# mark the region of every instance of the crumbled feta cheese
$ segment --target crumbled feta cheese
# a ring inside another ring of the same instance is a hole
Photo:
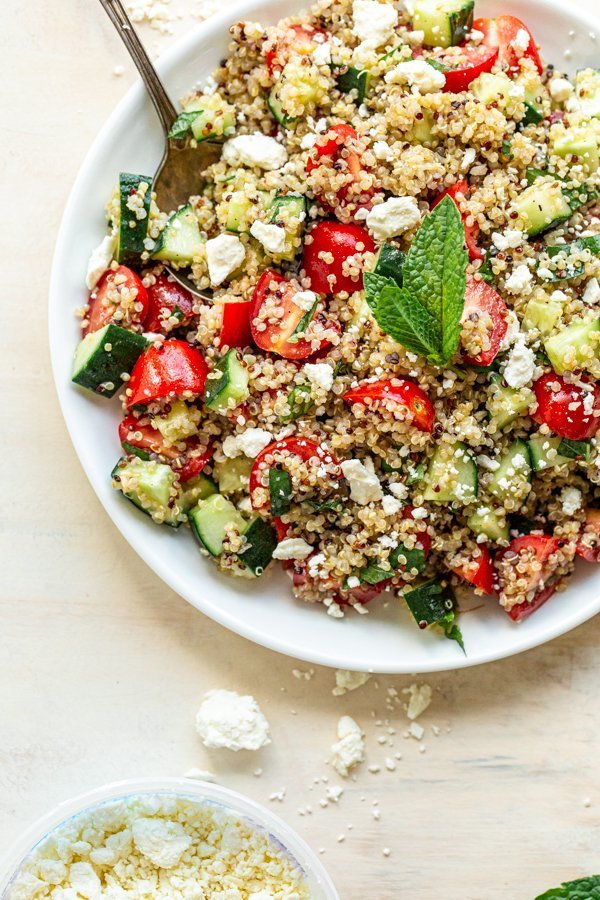
[[[429,707],[432,697],[432,689],[430,685],[426,684],[419,685],[414,683],[407,688],[403,689],[403,693],[410,695],[406,710],[408,719],[415,720],[419,716]]]
[[[82,861],[72,863],[70,867],[70,883],[77,895],[92,900],[99,896],[101,888],[101,883],[99,877],[91,864],[87,862]]]
[[[112,234],[104,237],[100,244],[91,253],[88,263],[86,277],[86,285],[89,290],[93,290],[104,273],[109,268],[113,258],[116,247],[116,236]]]
[[[408,734],[417,740],[421,740],[425,734],[423,727],[417,723],[413,721],[410,725],[408,729]]]
[[[406,33],[405,38],[410,46],[413,47],[421,46],[423,44],[425,36],[425,32],[422,30],[414,30]]]
[[[317,135],[311,132],[307,132],[301,139],[300,144],[301,148],[306,150],[311,149],[314,145],[317,139]]]
[[[206,747],[218,749],[225,748],[233,751],[246,750],[257,750],[270,743],[269,726],[255,699],[249,695],[240,695],[233,691],[218,689],[207,692],[196,717],[196,728]]]
[[[392,197],[370,210],[366,218],[366,223],[377,241],[383,241],[389,238],[400,234],[416,225],[421,220],[421,213],[414,197]]]
[[[301,538],[286,538],[278,543],[273,552],[273,558],[283,560],[305,559],[313,552],[313,547]]]
[[[397,514],[403,505],[401,501],[390,495],[383,496],[382,505],[384,514],[388,516]]]
[[[223,452],[228,458],[234,458],[242,454],[250,458],[255,458],[267,445],[273,441],[273,435],[265,430],[258,428],[249,428],[240,435],[229,436],[225,439],[222,446]]]
[[[467,171],[471,167],[474,162],[476,158],[476,152],[474,148],[470,147],[465,150],[461,163],[461,171]]]
[[[331,61],[331,46],[329,42],[322,42],[317,44],[312,53],[312,58],[315,64],[320,67],[325,65],[329,65]]]
[[[336,684],[332,691],[333,695],[337,696],[341,696],[350,691],[354,691],[368,682],[371,677],[369,673],[350,671],[352,670],[336,670],[335,674]]]
[[[572,487],[567,487],[562,490],[560,498],[563,512],[567,515],[572,516],[582,505],[582,493],[579,489]]]
[[[475,43],[480,43],[484,39],[485,35],[484,33],[476,29],[472,29],[467,35],[467,39]]]
[[[444,74],[420,58],[399,63],[384,76],[385,83],[402,84],[407,83],[415,93],[427,93],[439,91],[444,87],[446,79]]]
[[[530,40],[530,35],[524,28],[520,28],[517,33],[514,39],[510,42],[512,47],[516,50],[519,55],[523,55],[529,46]]]
[[[409,494],[408,488],[405,483],[400,482],[389,484],[389,489],[394,496],[401,500],[405,500]]]
[[[583,302],[589,305],[596,304],[600,299],[600,285],[597,277],[592,277],[587,283],[582,298]]]
[[[311,290],[297,291],[291,299],[294,304],[306,311],[311,310],[317,299],[317,294]]]
[[[533,378],[535,371],[535,358],[533,350],[527,346],[523,336],[520,336],[511,349],[503,374],[508,386],[518,389],[530,383]]]
[[[350,487],[350,498],[360,505],[365,505],[372,501],[378,501],[382,499],[383,493],[380,482],[376,474],[372,472],[361,462],[355,459],[351,459],[342,461],[341,468],[344,476],[348,482]]]
[[[391,149],[389,145],[386,141],[382,140],[376,140],[373,144],[372,149],[375,155],[378,160],[386,160],[390,158],[391,153]]]
[[[562,291],[557,289],[558,290],[554,290],[550,296],[550,300],[561,303],[565,303],[569,301],[568,295]]]
[[[349,716],[342,716],[339,720],[337,728],[338,741],[332,745],[333,765],[341,776],[346,777],[351,769],[364,760],[364,733],[354,719]]]
[[[251,226],[250,231],[251,235],[256,238],[269,253],[274,254],[281,254],[285,251],[286,243],[286,234],[285,229],[275,224],[266,224],[256,219]]]
[[[237,236],[223,233],[206,242],[206,256],[210,281],[213,286],[219,286],[244,261],[246,251],[243,244]]]
[[[287,153],[284,147],[278,141],[271,137],[258,132],[250,135],[241,135],[230,139],[224,144],[222,157],[225,162],[232,166],[244,165],[269,170],[281,168],[287,162]]]
[[[497,232],[492,233],[491,237],[493,245],[500,251],[505,251],[510,248],[513,249],[522,245],[525,238],[524,232],[518,229],[507,228],[503,233]]]
[[[314,385],[326,391],[330,391],[333,385],[333,369],[328,363],[308,363],[303,366],[303,371],[306,375],[309,381]]]
[[[362,41],[372,42],[374,47],[378,47],[387,42],[392,36],[398,20],[398,13],[391,3],[380,3],[375,0],[354,0],[352,8],[353,23],[352,32]]]
[[[554,77],[549,83],[549,89],[552,99],[559,103],[562,103],[569,99],[574,90],[573,85],[567,79],[560,77]]]
[[[413,519],[417,520],[421,520],[427,518],[428,514],[427,509],[423,507],[414,507],[411,514]]]
[[[524,264],[520,264],[514,268],[512,272],[505,282],[506,289],[512,293],[519,294],[526,294],[530,292],[531,288],[532,274],[528,266]]]
[[[484,454],[480,454],[477,458],[477,463],[483,468],[489,471],[493,472],[497,470],[500,466],[500,462]]]
[[[192,842],[191,836],[186,833],[182,825],[178,822],[155,818],[140,818],[135,821],[132,826],[134,844],[141,853],[155,865],[161,868],[171,868],[177,864]]]
[[[217,779],[213,772],[193,767],[184,773],[184,777],[189,779],[203,781],[210,783],[217,783]]]
[[[520,324],[518,318],[513,310],[507,310],[507,330],[498,350],[504,352],[509,349],[516,340],[520,333]]]

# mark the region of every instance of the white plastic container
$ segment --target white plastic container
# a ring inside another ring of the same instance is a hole
[[[21,836],[2,858],[0,865],[0,897],[5,897],[12,881],[29,855],[33,852],[38,844],[60,825],[107,802],[147,795],[174,795],[199,802],[206,801],[246,819],[258,830],[265,832],[280,846],[305,874],[310,893],[311,900],[339,900],[339,896],[329,876],[319,859],[306,843],[281,819],[247,797],[215,784],[184,778],[145,778],[111,783],[61,803],[52,811],[39,819]]]

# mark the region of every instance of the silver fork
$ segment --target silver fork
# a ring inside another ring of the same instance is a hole
[[[177,117],[177,113],[120,0],[99,0],[117,30],[136,66],[154,106],[163,130],[165,141],[164,152],[155,174],[153,188],[156,193],[158,206],[163,212],[171,212],[187,202],[190,196],[199,193],[201,177],[208,167],[220,158],[221,146],[218,142],[205,141],[192,148],[188,140],[175,140],[168,137],[171,127]],[[198,290],[191,280],[180,271],[168,268],[170,275],[185,288],[202,299],[211,300],[211,296]]]

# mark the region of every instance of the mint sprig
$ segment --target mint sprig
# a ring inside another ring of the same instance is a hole
[[[464,227],[458,210],[451,198],[445,197],[423,221],[409,249],[403,269],[403,284],[401,288],[390,278],[367,278],[367,300],[380,327],[395,340],[411,351],[427,358],[436,365],[445,366],[458,350],[466,282],[467,253],[465,247]]]
[[[536,900],[600,900],[600,875],[595,875],[564,883],[558,888],[552,889],[537,897]]]

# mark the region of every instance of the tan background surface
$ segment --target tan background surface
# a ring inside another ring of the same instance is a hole
[[[48,277],[56,229],[75,172],[104,119],[135,77],[116,36],[95,0],[4,0],[0,45],[1,85],[0,132],[3,227],[2,318],[2,475],[0,641],[0,851],[27,825],[59,800],[109,780],[131,776],[183,774],[191,765],[212,769],[224,783],[274,807],[323,854],[343,899],[527,900],[563,879],[600,870],[599,618],[549,646],[505,662],[426,679],[435,688],[434,701],[420,721],[426,729],[423,753],[415,740],[402,738],[407,722],[401,709],[386,712],[386,688],[404,688],[413,678],[377,679],[351,696],[332,697],[333,672],[319,668],[310,682],[293,677],[295,662],[255,646],[210,622],[169,591],[126,546],[98,503],[76,459],[61,418],[50,374],[45,315]],[[204,691],[217,686],[254,693],[272,724],[273,744],[259,755],[208,754],[194,734],[193,717]],[[319,807],[326,785],[313,780],[324,775],[340,783],[325,763],[339,716],[352,713],[368,732],[369,757],[336,806]],[[387,715],[397,732],[390,748],[376,742],[386,728],[375,723]],[[142,31],[150,49],[175,39],[145,26]],[[384,770],[384,757],[402,751],[395,772]],[[198,17],[190,14],[175,23],[175,32],[190,26]],[[286,787],[285,801],[269,801],[270,794]],[[382,818],[375,822],[370,811],[377,800]],[[381,764],[382,772],[370,774],[367,764]],[[126,68],[121,78],[112,73],[118,64]],[[310,803],[313,815],[298,815]]]

